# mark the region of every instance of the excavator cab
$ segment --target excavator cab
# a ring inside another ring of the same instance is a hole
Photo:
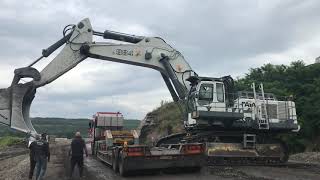
[[[235,96],[230,92],[233,87],[233,79],[229,76],[220,78],[202,77],[190,77],[188,80],[191,86],[188,98],[188,119],[185,123],[185,126],[190,128],[195,126],[200,127],[205,127],[205,128],[217,126],[224,127],[230,126],[233,122],[242,118],[243,118],[243,112],[238,108],[233,107]]]
[[[197,105],[198,107],[203,109],[204,108],[212,110],[219,111],[223,110],[226,108],[225,97],[224,84],[220,82],[214,81],[202,81],[198,86],[198,92]]]

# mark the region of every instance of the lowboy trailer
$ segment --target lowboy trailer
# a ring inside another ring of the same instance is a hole
[[[114,113],[100,112],[95,115],[93,120],[90,121],[90,129],[92,140],[93,138],[92,145],[93,154],[100,160],[111,166],[115,172],[119,172],[120,176],[125,176],[132,172],[142,170],[152,170],[171,169],[182,168],[189,171],[200,170],[205,164],[205,145],[202,143],[191,143],[169,144],[159,147],[152,147],[145,145],[140,145],[138,139],[139,139],[135,130],[123,130],[123,117],[121,113]],[[112,123],[116,125],[111,127]]]

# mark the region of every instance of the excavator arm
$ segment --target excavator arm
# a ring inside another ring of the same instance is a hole
[[[173,48],[162,39],[155,37],[148,37],[128,35],[111,31],[99,32],[93,30],[90,23],[89,19],[84,19],[76,25],[69,26],[69,29],[64,29],[63,38],[42,52],[42,56],[27,67],[16,69],[14,79],[10,87],[5,89],[0,89],[0,122],[20,131],[27,132],[36,132],[32,125],[29,116],[30,107],[36,92],[36,89],[52,82],[73,68],[82,61],[89,57],[97,59],[122,63],[150,68],[154,69],[160,72],[171,94],[174,101],[184,101],[191,86],[185,81],[191,76],[196,75],[184,58],[181,53]],[[34,68],[31,67],[44,57],[47,57],[62,45],[65,45],[58,55],[40,72]],[[102,36],[103,38],[113,40],[110,42],[93,42],[93,36]],[[34,79],[27,83],[20,83],[20,79],[26,77]],[[72,31],[67,34],[68,30]]]

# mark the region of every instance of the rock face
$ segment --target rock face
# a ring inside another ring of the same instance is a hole
[[[160,137],[166,136],[173,133],[183,132],[184,130],[182,116],[180,111],[177,105],[173,102],[163,102],[162,101],[161,106],[150,112],[149,112],[141,123],[140,128],[140,142],[146,144],[151,145],[157,141]]]

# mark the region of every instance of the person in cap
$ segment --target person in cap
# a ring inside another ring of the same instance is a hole
[[[42,180],[46,172],[47,166],[47,162],[51,161],[50,160],[50,156],[49,145],[47,141],[43,139],[43,137],[44,135],[36,135],[36,141],[32,142],[30,146],[32,146],[32,149],[34,153],[33,156],[34,156],[33,158],[36,163],[36,180]]]
[[[76,132],[74,137],[71,143],[71,148],[69,152],[69,157],[71,154],[71,158],[70,162],[71,166],[70,173],[70,179],[72,176],[74,167],[77,165],[79,169],[79,173],[81,178],[83,174],[83,156],[85,152],[86,157],[88,157],[88,153],[85,142],[82,138],[80,132]]]

